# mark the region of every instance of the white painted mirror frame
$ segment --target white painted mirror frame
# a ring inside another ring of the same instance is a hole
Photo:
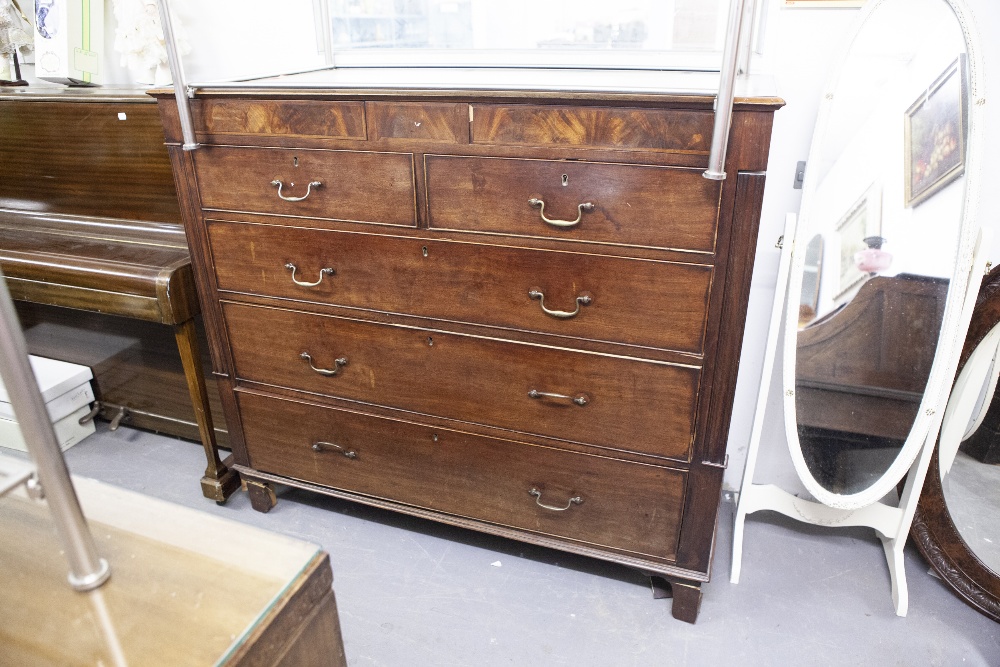
[[[903,563],[903,550],[942,420],[981,278],[986,272],[985,248],[989,247],[991,234],[978,225],[978,178],[967,179],[963,215],[966,232],[961,240],[955,278],[963,286],[951,292],[935,359],[935,385],[925,391],[923,438],[916,440],[912,457],[890,484],[890,488],[910,470],[897,506],[882,504],[879,496],[854,510],[800,498],[774,485],[753,483],[778,340],[785,311],[785,299],[789,289],[789,278],[797,225],[794,213],[787,216],[781,248],[776,289],[767,338],[761,380],[734,523],[731,582],[738,583],[741,573],[743,539],[746,516],[757,511],[774,510],[799,521],[826,526],[863,526],[873,528],[883,544],[889,570],[893,600],[897,616],[906,616],[908,596]],[[975,32],[973,15],[963,0],[945,0],[955,13],[965,36],[969,71],[968,153],[966,173],[977,176],[981,173],[986,98],[980,42]],[[830,105],[826,98],[821,107],[811,148],[815,151],[826,123]],[[872,0],[859,17],[853,35],[865,24],[871,13],[887,0]],[[785,363],[785,386],[794,386],[794,356],[791,364]],[[788,401],[795,397],[785,395],[785,422],[794,428],[794,401],[789,423]],[[839,63],[844,63],[854,36],[840,53]],[[797,328],[797,318],[787,317],[793,333]],[[792,378],[788,379],[788,368],[792,368]],[[803,259],[796,257],[800,270]],[[883,477],[895,474],[892,468]],[[839,80],[839,69],[832,81]]]
[[[796,303],[790,303],[786,310],[783,373],[783,394],[786,438],[793,463],[801,481],[816,500],[831,507],[843,509],[857,509],[876,502],[894,489],[910,468],[930,434],[936,435],[935,423],[939,423],[954,379],[955,370],[968,325],[961,322],[964,297],[969,287],[971,265],[979,228],[976,212],[978,197],[978,184],[983,148],[983,81],[981,56],[978,38],[974,31],[970,13],[962,0],[941,0],[951,6],[962,29],[968,55],[968,149],[966,165],[966,188],[958,248],[934,360],[916,418],[901,450],[884,474],[865,489],[849,495],[833,493],[817,481],[806,463],[799,440],[795,390],[797,338],[794,334],[798,327],[799,310]],[[819,156],[824,144],[826,131],[849,52],[871,17],[886,3],[899,0],[870,0],[861,13],[845,48],[837,61],[839,66],[825,88],[809,154],[811,159]],[[801,291],[806,239],[801,239],[802,252],[796,252],[793,246],[788,294],[794,295]],[[811,220],[816,199],[817,182],[807,176],[799,217],[800,222]]]

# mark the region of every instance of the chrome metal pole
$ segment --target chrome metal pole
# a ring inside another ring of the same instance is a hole
[[[169,67],[171,72],[181,127],[183,141],[182,150],[193,150],[199,148],[195,136],[190,108],[188,101],[186,81],[180,56],[177,50],[168,0],[157,0],[158,7],[168,58]]]
[[[81,509],[33,371],[30,366],[26,343],[2,272],[0,272],[0,377],[8,390],[9,397],[48,504],[58,536],[65,550],[70,570],[68,578],[73,588],[80,591],[92,590],[102,585],[111,575],[107,561],[99,557],[92,537]]]
[[[740,39],[746,0],[731,0],[726,42],[720,76],[720,83],[715,105],[715,120],[708,169],[702,174],[705,178],[715,180],[726,180],[726,174],[724,169],[733,104],[735,83],[738,67]]]

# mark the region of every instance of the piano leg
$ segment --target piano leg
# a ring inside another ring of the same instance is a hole
[[[176,339],[185,374],[186,379],[207,461],[207,466],[201,484],[204,496],[221,504],[240,486],[239,476],[235,471],[227,467],[220,458],[211,415],[194,320],[190,319],[174,326]]]

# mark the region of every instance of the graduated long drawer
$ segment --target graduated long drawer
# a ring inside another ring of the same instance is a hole
[[[691,446],[700,372],[699,368],[603,355],[265,307],[227,302],[223,304],[237,379],[262,383],[577,442],[686,460]]]
[[[525,249],[266,225],[218,223],[208,225],[219,289],[414,315],[701,354],[703,350],[712,267],[703,265],[617,258],[588,254]]]
[[[671,469],[434,428],[407,421],[385,419],[292,401],[239,393],[239,399],[248,452],[254,469],[383,499],[534,532],[668,560],[674,558],[683,504],[685,473]]]

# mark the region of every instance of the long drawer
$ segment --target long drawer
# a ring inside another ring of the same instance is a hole
[[[666,560],[674,559],[683,505],[685,472],[429,427],[410,422],[380,418],[240,392],[239,399],[248,453],[255,469],[393,501],[544,534],[627,551]]]
[[[486,246],[477,244],[250,224],[210,223],[209,229],[219,289],[322,302],[583,338],[677,350],[697,354],[703,351],[706,314],[712,275],[711,266],[616,258],[585,254]]]
[[[698,169],[572,161],[427,155],[425,159],[430,227],[435,228],[689,250],[710,253],[714,251],[720,191],[719,181],[706,180]]]
[[[263,383],[583,443],[686,460],[691,447],[700,368],[637,360],[419,329],[228,302],[223,304],[237,379]]]
[[[410,226],[416,225],[416,205],[412,155],[404,153],[357,151],[205,146],[193,154],[198,168],[201,200],[205,208]]]

